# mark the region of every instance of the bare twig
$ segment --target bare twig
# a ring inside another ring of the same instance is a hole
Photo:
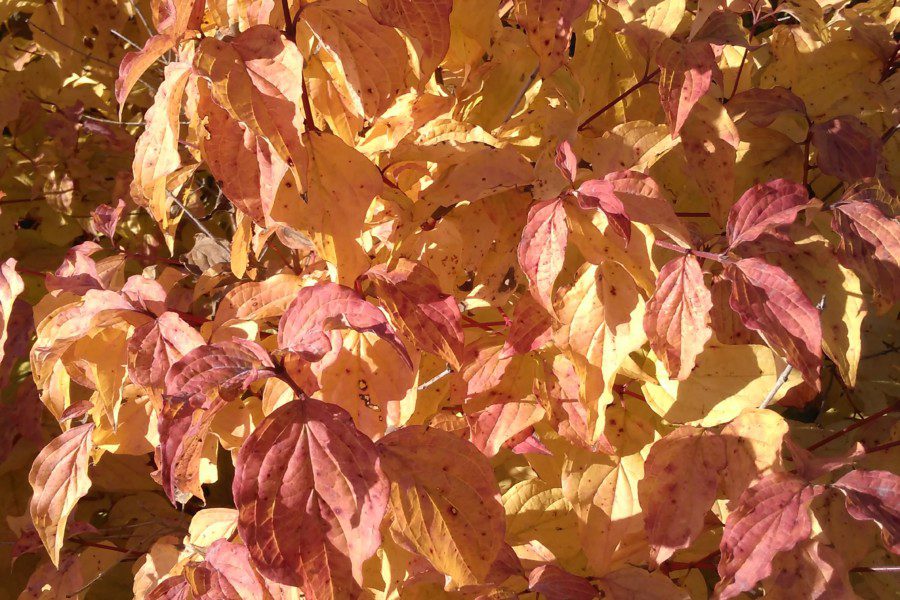
[[[453,372],[452,368],[448,367],[446,369],[438,374],[427,381],[421,384],[417,388],[418,390],[422,390],[427,388],[433,384],[447,375]]]
[[[222,240],[218,238],[194,215],[186,207],[174,194],[169,193],[169,196],[173,201],[194,224],[202,233],[210,238],[218,245],[230,253],[230,249]]]
[[[133,47],[138,50],[141,50],[142,48],[140,45],[130,39],[114,29],[109,29],[110,33],[123,41],[127,44]]]
[[[806,450],[813,451],[847,434],[848,433],[892,412],[900,411],[900,401],[888,407],[877,412],[861,420],[855,422],[811,445]]]
[[[501,123],[506,123],[511,119],[517,108],[527,92],[531,87],[535,81],[539,72],[539,65],[537,65],[527,79],[517,95],[512,105]]]
[[[789,363],[780,374],[771,390],[758,408],[763,409],[767,408],[774,399],[777,393],[787,380],[793,370],[793,368]],[[825,297],[823,296],[816,307],[820,312],[823,310],[825,303]]]
[[[643,76],[637,82],[590,116],[578,126],[578,131],[582,131],[594,120],[606,112],[638,89],[651,82],[654,77],[661,72],[659,68],[649,73],[649,61]]]
[[[134,0],[128,0],[130,5],[148,33],[151,37],[155,35],[153,30],[150,26],[147,20],[138,6]]]

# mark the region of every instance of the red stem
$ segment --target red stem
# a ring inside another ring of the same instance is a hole
[[[829,436],[809,446],[806,450],[812,451],[821,447],[840,437],[873,421],[892,412],[900,411],[900,401],[892,405],[873,414],[861,420],[851,424]]]
[[[702,258],[708,259],[723,264],[730,262],[732,261],[724,255],[685,248],[669,242],[657,240],[653,243],[657,246],[668,249],[681,254],[688,255],[693,255]]]
[[[659,67],[652,72],[649,72],[649,62],[642,78],[615,98],[587,118],[586,120],[579,125],[577,131],[582,131],[594,120],[606,112],[628,96],[643,86],[647,84],[660,72]]]

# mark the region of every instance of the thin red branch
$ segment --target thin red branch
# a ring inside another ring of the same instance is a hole
[[[900,402],[897,402],[892,405],[873,414],[859,421],[853,423],[817,442],[809,446],[806,450],[812,451],[821,447],[859,428],[876,420],[881,417],[894,412],[900,411]]]
[[[621,101],[651,81],[661,70],[658,68],[649,73],[649,62],[642,78],[615,98],[591,115],[583,122],[579,126],[577,130],[582,131],[594,120],[609,110]]]

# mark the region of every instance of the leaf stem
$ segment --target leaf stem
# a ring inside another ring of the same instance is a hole
[[[654,245],[685,255],[691,255],[710,260],[723,264],[731,262],[731,259],[724,255],[720,254],[686,248],[672,243],[660,240],[655,240]]]
[[[859,421],[853,423],[817,442],[809,446],[806,450],[812,451],[817,449],[873,421],[892,412],[900,411],[900,400],[890,406],[875,413]]]
[[[578,126],[577,131],[583,131],[594,120],[606,112],[617,104],[640,88],[649,83],[656,75],[660,73],[660,69],[658,68],[649,73],[649,61],[644,74],[641,79],[594,113]]]

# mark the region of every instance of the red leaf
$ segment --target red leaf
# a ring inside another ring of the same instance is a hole
[[[270,597],[259,576],[250,564],[250,556],[246,547],[223,539],[218,539],[211,544],[206,551],[204,562],[192,569],[191,580],[193,591],[193,597],[197,600],[262,600]]]
[[[786,358],[787,362],[799,371],[810,385],[818,389],[822,352],[821,348],[822,338],[821,324],[818,311],[791,277],[782,269],[757,258],[750,258],[727,264],[725,268],[725,275],[733,284],[729,305],[739,314],[745,327],[760,333],[771,347]]]
[[[721,580],[717,587],[719,598],[727,600],[752,589],[772,572],[772,562],[778,553],[791,550],[800,542],[810,537],[812,530],[809,508],[810,502],[824,490],[822,486],[812,485],[797,477],[786,473],[777,472],[766,476],[742,494],[737,509],[728,516],[720,545],[721,555],[718,571]]]
[[[61,290],[77,294],[83,294],[92,289],[104,289],[108,288],[98,271],[97,263],[90,257],[103,249],[100,245],[91,241],[87,241],[72,247],[68,250],[62,263],[55,273],[46,277],[46,286],[49,291]]]
[[[527,353],[540,348],[552,338],[551,317],[531,296],[527,295],[522,297],[517,304],[505,343],[498,357],[500,359],[504,359],[521,354]]]
[[[598,597],[598,591],[587,579],[572,574],[554,565],[543,565],[531,571],[528,582],[529,589],[550,600],[592,600]]]
[[[205,343],[202,336],[175,313],[166,311],[156,320],[135,329],[128,342],[128,373],[133,382],[144,387],[162,390],[165,385],[165,377],[171,366],[186,354]]]
[[[767,88],[753,88],[737,94],[728,100],[726,107],[730,115],[736,120],[745,117],[756,127],[769,127],[780,115],[793,114],[806,117],[806,109],[804,101],[788,89],[781,87]]]
[[[644,319],[644,325],[651,347],[664,364],[671,378],[681,380],[687,378],[695,366],[696,359],[713,332],[707,320],[713,307],[711,294],[704,283],[702,270],[695,256],[683,255],[666,263],[660,271],[654,294],[647,303]]]
[[[882,151],[882,143],[878,136],[867,126],[854,116],[842,116],[814,125],[811,129],[811,141],[817,151],[816,164],[823,173],[837,177],[843,181],[852,182],[865,178],[875,176]]]
[[[581,184],[575,193],[579,207],[585,210],[600,210],[605,214],[611,226],[619,235],[625,239],[626,244],[630,240],[631,230],[631,223],[622,202],[614,192],[615,188],[612,183],[606,180],[589,180]]]
[[[459,369],[464,349],[464,336],[461,323],[462,316],[455,298],[441,291],[435,274],[424,265],[401,258],[394,269],[390,271],[380,265],[371,269],[367,274],[375,283],[376,295],[398,324],[401,330],[422,349],[442,357],[455,369]]]
[[[195,348],[171,366],[165,377],[166,395],[183,398],[205,398],[210,399],[220,396],[239,394],[251,383],[272,373],[273,364],[267,352],[255,342],[237,339],[210,345],[206,345]],[[199,405],[201,400],[193,400]]]
[[[308,598],[355,598],[361,593],[362,563],[374,554],[381,542],[380,525],[386,510],[389,491],[374,444],[356,429],[348,413],[339,407],[302,397],[281,406],[262,421],[241,447],[237,458],[233,486],[235,505],[239,511],[238,532],[247,545],[252,561],[261,574],[276,582],[300,587]]]
[[[124,103],[134,86],[146,71],[150,67],[163,55],[174,47],[176,40],[170,35],[158,34],[148,39],[143,48],[136,52],[130,52],[125,55],[119,66],[119,75],[115,83],[115,97],[120,106],[119,111],[120,118],[124,107]]]
[[[184,575],[183,574],[170,577],[164,580],[151,590],[146,596],[146,600],[192,600],[192,596],[190,587]]]
[[[470,441],[483,453],[489,457],[494,456],[505,443],[541,420],[545,413],[544,409],[534,401],[512,401],[492,405],[468,417],[470,425]]]
[[[59,566],[60,550],[64,542],[66,522],[77,503],[90,489],[91,483],[88,473],[90,455],[93,449],[92,435],[94,428],[94,423],[86,423],[64,432],[49,443],[36,457],[29,473],[29,481],[34,492],[29,505],[29,511],[36,530],[54,564]]]
[[[604,179],[612,184],[615,195],[622,203],[625,213],[631,221],[646,224],[656,228],[684,247],[691,247],[691,237],[687,229],[677,215],[671,202],[664,197],[658,185],[650,176],[636,171],[627,170],[607,174]]]
[[[885,546],[895,554],[900,554],[900,476],[887,471],[875,471],[855,470],[846,474],[833,485],[846,495],[846,504],[848,512],[854,519],[875,521],[881,528]]]
[[[712,80],[712,74],[715,67],[715,57],[710,45],[703,42],[694,42],[681,45],[675,44],[666,44],[661,47],[657,55],[657,61],[660,67],[659,84],[659,95],[671,133],[672,138],[677,137],[693,107],[708,90]]]
[[[298,353],[305,359],[314,362],[320,360],[331,348],[331,339],[327,333],[334,329],[348,328],[361,332],[370,332],[385,340],[397,351],[408,367],[412,368],[412,362],[404,345],[388,322],[384,313],[351,288],[329,282],[325,282],[302,288],[280,320],[278,330],[278,347]]]
[[[552,294],[556,278],[562,269],[568,238],[568,229],[563,201],[561,197],[537,203],[531,207],[517,252],[519,264],[528,279],[531,293],[541,306],[552,313]]]
[[[637,485],[653,563],[659,564],[669,559],[675,551],[690,546],[704,529],[705,518],[716,498],[719,474],[726,466],[726,447],[722,437],[690,426],[683,426],[652,445],[646,462],[644,478]]]
[[[801,184],[784,179],[777,179],[771,182],[758,184],[747,190],[730,210],[726,228],[727,236],[731,249],[742,243],[750,242],[770,230],[793,223],[800,211],[811,203],[805,187]]]
[[[125,207],[125,201],[120,198],[115,207],[105,204],[101,204],[91,211],[91,219],[94,229],[99,233],[105,235],[112,240],[115,236],[115,231]]]
[[[886,214],[875,204],[863,200],[836,204],[833,211],[832,227],[840,236],[841,240],[837,250],[838,258],[843,265],[856,271],[882,296],[892,303],[900,300],[900,221]]]

